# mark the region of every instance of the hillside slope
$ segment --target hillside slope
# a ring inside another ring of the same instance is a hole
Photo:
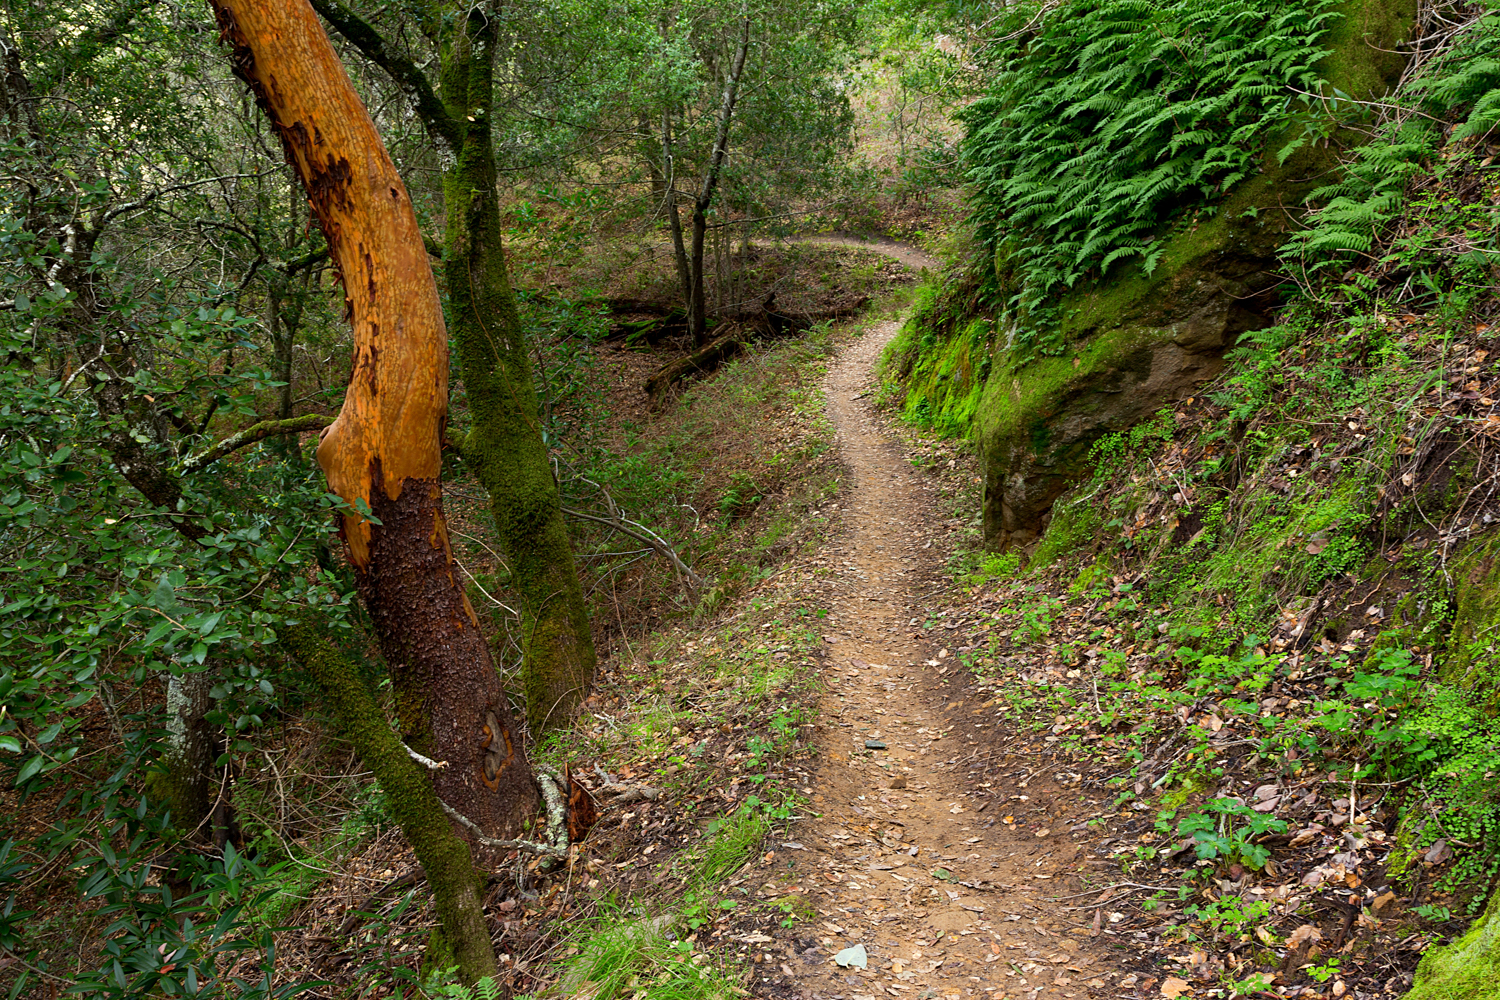
[[[1491,734],[1497,686],[1496,454],[1500,373],[1495,337],[1500,80],[1497,17],[1481,5],[1425,4],[1413,11],[1345,3],[1318,38],[1332,52],[1312,67],[1325,98],[1295,112],[1318,143],[1291,149],[1268,111],[1260,166],[1244,179],[1185,197],[1140,238],[1149,272],[1123,255],[1037,294],[1037,234],[1064,223],[987,216],[984,169],[1007,156],[970,116],[976,231],[967,266],[954,266],[887,358],[887,394],[915,426],[971,439],[984,485],[964,594],[951,609],[975,640],[965,657],[975,706],[1020,726],[1037,753],[1116,793],[1116,814],[1099,818],[1131,848],[1106,852],[1133,883],[1172,891],[1135,912],[1184,987],[1297,995],[1358,993],[1462,998],[1495,996],[1491,918],[1448,949],[1437,947],[1483,913],[1500,866],[1500,748]],[[993,120],[1020,121],[1047,81],[1040,41],[1085,58],[1043,27],[996,78]],[[1199,30],[1202,8],[1177,3],[1163,32]],[[1357,77],[1370,104],[1345,101]]]

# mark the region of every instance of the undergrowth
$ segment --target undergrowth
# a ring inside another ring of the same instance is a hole
[[[1500,349],[1495,324],[1500,305],[1486,276],[1496,257],[1492,231],[1453,223],[1488,212],[1500,177],[1494,136],[1461,139],[1436,148],[1379,231],[1382,254],[1352,273],[1328,268],[1274,326],[1244,337],[1220,378],[1136,427],[1101,439],[1092,449],[1093,477],[1063,496],[1024,568],[976,561],[963,582],[993,637],[963,656],[973,678],[1030,753],[1045,752],[1089,772],[1124,817],[1153,818],[1151,834],[1113,855],[1133,882],[1183,881],[1183,933],[1232,952],[1264,945],[1270,957],[1223,967],[1225,979],[1275,973],[1294,921],[1320,926],[1301,894],[1340,882],[1369,914],[1361,940],[1372,940],[1384,919],[1394,936],[1432,942],[1482,908],[1500,868],[1500,747],[1491,723],[1500,684],[1495,524],[1500,521]],[[1363,959],[1342,958],[1342,966],[1309,960],[1278,982],[1312,983],[1353,976]],[[1281,908],[1251,920],[1240,902],[1253,886]],[[1336,836],[1328,853],[1309,860],[1296,849]],[[1452,252],[1413,251],[1445,241]],[[1451,112],[1460,127],[1470,110]]]

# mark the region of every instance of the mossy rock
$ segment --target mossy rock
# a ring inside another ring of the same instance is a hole
[[[1470,543],[1450,565],[1454,589],[1454,617],[1448,637],[1448,654],[1444,659],[1439,675],[1442,681],[1460,687],[1483,690],[1483,699],[1492,703],[1496,697],[1497,678],[1495,667],[1500,658],[1500,533],[1493,533]]]
[[[1163,407],[1190,394],[1221,371],[1224,353],[1244,332],[1270,325],[1280,279],[1276,253],[1296,224],[1302,200],[1336,165],[1332,152],[1309,145],[1280,164],[1269,151],[1261,173],[1238,184],[1213,212],[1171,232],[1155,269],[1148,275],[1136,267],[1117,267],[1115,276],[1065,295],[1058,308],[1063,355],[1024,358],[1000,348],[976,410],[974,430],[985,472],[984,527],[989,548],[1034,547],[1047,527],[1054,502],[1089,469],[1089,449],[1100,437],[1130,428]],[[1410,0],[1349,0],[1340,9],[1344,16],[1327,40],[1332,51],[1319,68],[1336,89],[1357,97],[1379,96],[1396,82],[1402,67],[1401,57],[1391,52],[1410,29],[1416,11]],[[1285,145],[1273,139],[1268,151]]]
[[[948,436],[963,436],[972,425],[990,369],[994,321],[987,318],[973,318],[954,334],[916,352],[905,379],[908,386],[903,411],[908,420]]]
[[[1500,1000],[1500,910],[1500,893],[1490,899],[1484,913],[1460,939],[1448,945],[1429,949],[1422,959],[1415,974],[1413,987],[1404,1000]]]

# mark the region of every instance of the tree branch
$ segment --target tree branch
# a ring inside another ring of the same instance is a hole
[[[450,115],[425,75],[412,60],[396,52],[376,29],[338,0],[311,0],[311,5],[335,31],[359,50],[365,57],[385,71],[407,97],[413,109],[435,141],[452,151],[461,145],[463,133],[459,123]]]
[[[449,761],[435,761],[406,746],[406,750],[411,759],[430,770],[439,770],[449,766]]]
[[[698,206],[701,213],[707,210],[720,174],[727,149],[728,134],[738,94],[738,88],[749,48],[751,23],[747,16],[743,24],[742,35],[726,84],[714,145],[698,198]]]
[[[93,227],[96,230],[123,214],[142,208],[163,195],[219,181],[251,178],[259,175],[255,172],[224,175],[199,179],[169,186],[150,193],[134,201],[119,205],[103,213]]]
[[[196,471],[239,449],[269,437],[321,429],[331,424],[335,418],[319,414],[310,414],[281,420],[268,420],[257,423],[224,439],[216,444],[184,460],[180,467],[180,473],[187,474]]]
[[[567,508],[562,508],[565,515],[606,525],[647,545],[659,555],[668,560],[687,581],[693,589],[702,589],[705,585],[703,578],[684,562],[667,542],[654,532],[637,522],[628,521],[621,517],[604,517]]]
[[[280,265],[280,270],[289,276],[322,263],[328,259],[329,251],[326,245],[317,249],[307,252]]]
[[[569,850],[538,842],[519,840],[500,840],[486,836],[475,823],[446,803],[439,800],[440,806],[447,815],[470,831],[481,846],[509,850],[517,850],[547,857],[566,858]]]

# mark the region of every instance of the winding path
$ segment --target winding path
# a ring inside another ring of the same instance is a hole
[[[1048,899],[1055,844],[992,827],[1014,788],[991,798],[972,798],[963,757],[972,750],[944,719],[936,675],[946,669],[948,650],[924,648],[916,626],[925,612],[915,590],[919,570],[932,559],[940,519],[923,484],[866,400],[874,388],[874,365],[903,320],[874,324],[837,359],[825,382],[828,407],[850,475],[844,510],[845,532],[824,554],[836,581],[827,631],[832,651],[824,673],[830,687],[821,710],[822,761],[812,799],[822,815],[794,829],[803,849],[795,865],[814,907],[817,944],[800,955],[801,969],[782,968],[808,1000],[969,997],[1088,997],[1104,964],[1086,932],[1058,919],[1061,905]],[[913,267],[936,267],[936,261],[910,246],[825,236],[816,240],[883,252]],[[866,970],[835,965],[834,953],[859,945],[868,957]]]

